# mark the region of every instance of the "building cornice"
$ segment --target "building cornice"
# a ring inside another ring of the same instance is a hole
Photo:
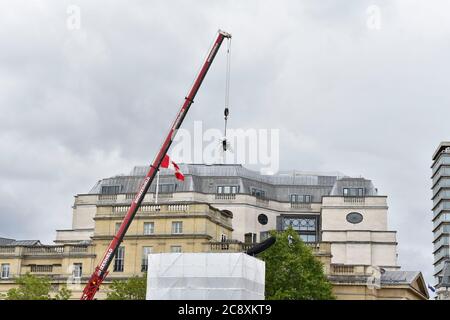
[[[189,234],[185,233],[187,234],[164,234],[134,235],[126,235],[124,236],[124,240],[128,240],[149,239],[202,239],[211,240],[214,238],[210,235],[206,234]],[[94,240],[110,240],[114,239],[112,235],[95,235],[91,237]]]

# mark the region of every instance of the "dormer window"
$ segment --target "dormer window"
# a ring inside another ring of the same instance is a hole
[[[265,197],[265,192],[266,191],[255,188],[252,188],[251,191],[251,195],[257,197],[255,198],[259,198],[264,199]]]
[[[120,185],[114,185],[112,186],[102,186],[101,189],[101,194],[109,195],[118,194],[121,192],[122,186]]]
[[[239,186],[234,185],[232,186],[217,186],[217,193],[220,194],[234,194],[239,193]]]
[[[364,197],[365,195],[365,189],[363,188],[343,188],[343,196],[346,197]]]
[[[291,203],[311,203],[312,201],[312,196],[310,195],[304,195],[292,194],[291,196],[290,194],[290,199]]]
[[[176,188],[176,184],[160,184],[159,187],[159,192],[162,193],[171,193],[175,192]]]

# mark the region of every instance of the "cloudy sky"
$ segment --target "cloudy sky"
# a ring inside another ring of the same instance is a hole
[[[233,34],[230,128],[280,129],[280,166],[282,170],[337,171],[372,179],[381,193],[389,196],[389,228],[398,231],[399,263],[407,270],[422,270],[432,284],[432,240],[430,175],[431,155],[439,142],[450,138],[447,121],[450,115],[448,86],[450,37],[450,4],[446,1],[386,1],[313,1],[157,1],[37,1],[1,0],[0,6],[0,236],[23,239],[36,238],[51,244],[57,229],[70,228],[73,196],[87,191],[101,178],[127,172],[135,165],[148,163],[153,157],[167,128],[184,97],[219,27]],[[204,128],[221,128],[224,100],[225,53],[221,50],[186,120],[184,128],[191,129],[193,121],[202,120]],[[81,11],[79,28],[72,24],[73,6]],[[380,19],[374,21],[373,4]]]

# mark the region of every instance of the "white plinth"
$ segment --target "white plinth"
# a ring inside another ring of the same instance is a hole
[[[160,254],[149,254],[148,261],[147,300],[192,300],[196,299],[205,300],[264,300],[265,272],[265,262],[243,253],[162,253]]]

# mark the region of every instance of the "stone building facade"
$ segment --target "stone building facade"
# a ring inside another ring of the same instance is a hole
[[[349,177],[341,174],[309,173],[294,171],[268,176],[247,169],[240,165],[207,165],[181,164],[181,170],[185,176],[185,182],[177,181],[170,170],[161,169],[158,199],[156,204],[156,184],[152,184],[135,219],[129,229],[110,269],[108,280],[125,278],[145,272],[145,255],[149,253],[172,252],[214,252],[221,251],[238,252],[265,239],[271,230],[282,231],[291,226],[323,263],[325,272],[333,283],[333,289],[338,299],[427,299],[428,295],[421,273],[401,271],[397,261],[397,247],[396,232],[388,228],[388,215],[387,196],[379,195],[371,180],[360,177]],[[0,263],[6,264],[5,259],[11,259],[9,269],[22,275],[32,263],[28,260],[35,259],[37,265],[53,264],[55,268],[48,272],[56,280],[55,284],[61,284],[72,276],[83,283],[88,279],[127,210],[147,171],[148,167],[136,167],[128,174],[102,179],[95,184],[89,192],[75,196],[71,229],[57,230],[56,246],[40,246],[23,247],[0,244]],[[46,262],[38,259],[45,253],[33,254],[40,249],[58,262]],[[0,283],[0,291],[7,287],[9,279],[2,279]]]

